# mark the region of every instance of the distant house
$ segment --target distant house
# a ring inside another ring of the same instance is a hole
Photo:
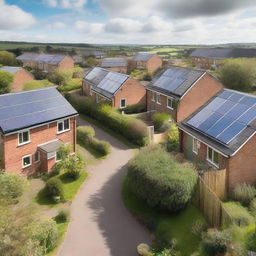
[[[244,48],[198,48],[200,49],[195,49],[190,55],[192,61],[197,68],[206,69],[213,69],[219,66],[223,60],[233,58],[256,58],[256,49]]]
[[[146,90],[138,81],[131,77],[127,75],[98,67],[94,67],[90,72],[86,74],[83,80],[83,84],[82,89],[83,95],[90,96],[93,98],[96,103],[103,101],[109,102],[113,107],[118,108],[124,108],[129,105],[136,104],[146,105]]]
[[[147,92],[147,110],[150,111],[154,110],[158,112],[165,112],[171,115],[175,121],[179,122],[183,120],[200,107],[223,88],[222,84],[214,77],[205,71],[195,69],[186,67],[171,66],[155,76],[151,82],[146,86]]]
[[[74,67],[74,61],[70,56],[62,55],[45,54],[41,53],[25,53],[17,57],[17,60],[21,61],[24,68],[25,67],[31,67],[31,68],[40,70],[45,72],[50,73],[56,69],[56,68],[63,69],[69,69]]]
[[[105,58],[102,60],[101,67],[104,68],[114,71],[119,72],[126,74],[127,72],[128,63],[127,59],[123,58]]]
[[[161,58],[156,54],[152,53],[140,52],[135,55],[132,61],[132,64],[133,68],[142,69],[148,70],[149,72],[153,72],[157,71],[157,69],[161,68],[163,63]]]
[[[82,55],[85,57],[92,57],[90,56],[97,58],[95,59],[100,59],[104,58],[104,57],[106,54],[104,52],[96,50],[86,50],[82,52]]]
[[[0,126],[1,130],[0,143],[0,148],[2,164],[1,168],[6,170],[7,172],[27,174],[28,175],[38,171],[43,172],[51,172],[58,158],[57,151],[60,145],[64,143],[72,145],[72,151],[75,152],[76,138],[76,120],[77,112],[57,90],[55,87],[41,89],[23,92],[13,93],[0,95]]]
[[[256,156],[255,151],[256,145],[256,97],[252,95],[226,89],[215,96],[208,102],[185,120],[178,124],[181,134],[181,149],[189,159],[207,163],[215,169],[226,169],[226,183],[229,191],[237,184],[245,182],[252,184],[256,184],[256,174],[255,170],[256,162]]]
[[[23,68],[21,67],[3,66],[1,68],[0,66],[0,71],[3,70],[13,74],[13,81],[11,85],[11,91],[15,92],[20,91],[22,91],[25,83],[29,81],[34,80],[34,76],[29,72]]]

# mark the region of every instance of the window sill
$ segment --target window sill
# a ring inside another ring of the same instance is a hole
[[[161,103],[157,102],[158,105],[161,105]]]
[[[219,165],[212,162],[211,160],[207,159],[207,161],[212,167],[213,165],[213,167],[218,169],[219,167]]]
[[[173,110],[174,110],[174,108],[167,106],[168,109]]]
[[[18,147],[23,146],[32,142],[30,141],[26,142],[23,143],[19,144],[18,143]]]
[[[30,165],[22,166],[22,169],[25,169],[31,166],[33,164],[28,164]]]
[[[192,152],[196,155],[198,155],[198,152],[194,151]]]
[[[69,129],[65,130],[59,132],[59,130],[57,133],[58,135],[69,131],[71,130]]]

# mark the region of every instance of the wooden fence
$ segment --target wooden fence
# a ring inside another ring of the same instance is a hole
[[[196,195],[196,204],[200,209],[203,215],[208,222],[210,226],[218,228],[222,226],[227,226],[232,223],[232,218],[222,205],[222,202],[218,196],[218,195],[224,198],[226,196],[225,189],[225,170],[220,171],[212,171],[206,172],[203,176],[198,178],[198,185]]]

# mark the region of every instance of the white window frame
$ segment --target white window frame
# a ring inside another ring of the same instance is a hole
[[[167,97],[167,108],[171,109],[172,111],[174,108],[174,98],[170,97]],[[168,102],[169,102],[170,99],[172,103],[172,106],[169,106]]]
[[[70,131],[70,119],[68,118],[66,119],[64,119],[60,121],[57,122],[57,134],[60,134],[65,132]],[[69,128],[68,129],[64,129],[64,123],[67,119],[68,120],[69,124]],[[62,123],[63,125],[63,130],[61,131],[59,131],[59,124]]]
[[[35,163],[41,162],[40,161],[40,153],[41,152],[37,151],[35,153]],[[38,160],[36,160],[36,154],[38,154]]]
[[[161,95],[162,94],[158,93],[156,95],[156,100],[157,104],[161,105]]]
[[[197,155],[200,148],[200,141],[197,139],[193,137],[192,136],[193,142],[193,152]]]
[[[21,146],[27,144],[31,142],[30,139],[30,130],[25,130],[18,132],[18,145]],[[20,139],[20,134],[26,133],[24,132],[28,132],[28,141],[24,142],[22,142],[20,143],[19,137]]]
[[[126,98],[122,98],[121,100],[120,98],[120,107],[121,109],[126,108]],[[124,99],[125,102],[125,106],[122,106],[122,102]]]
[[[156,100],[156,93],[152,91],[152,97],[151,99],[154,103]]]
[[[220,154],[212,148],[208,146],[207,147],[207,161],[212,165],[217,168],[219,168],[219,163],[215,163],[214,160],[214,153],[218,154],[219,157]],[[212,151],[212,159],[209,158],[209,149],[213,150]]]
[[[31,166],[32,164],[32,155],[30,154],[31,155],[26,155],[22,157],[22,168],[24,169]],[[24,165],[24,158],[26,158],[29,157],[30,159],[30,164],[26,165]]]

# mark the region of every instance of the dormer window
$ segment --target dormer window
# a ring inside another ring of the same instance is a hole
[[[29,130],[24,131],[20,132],[18,134],[18,144],[19,146],[22,145],[26,144],[30,142],[30,134]]]

